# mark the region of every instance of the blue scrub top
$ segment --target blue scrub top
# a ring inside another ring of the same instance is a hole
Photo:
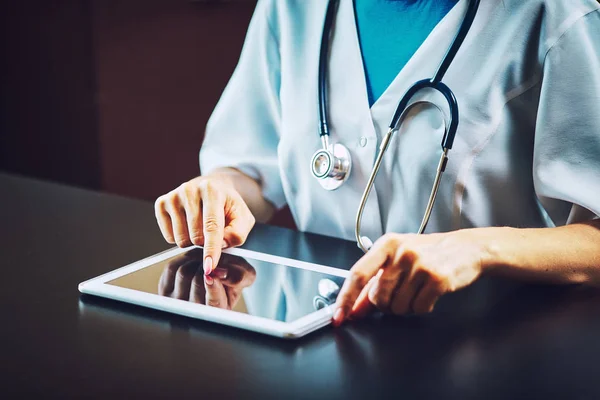
[[[383,93],[436,26],[459,0],[354,0],[355,15],[364,68],[370,106],[372,106]]]

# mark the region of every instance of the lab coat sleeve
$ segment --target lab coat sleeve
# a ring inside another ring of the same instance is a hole
[[[259,0],[250,23],[238,64],[207,125],[205,139],[200,152],[200,169],[204,176],[216,168],[227,167],[237,168],[259,182],[262,186],[263,196],[277,208],[283,207],[286,202],[279,173],[277,149],[279,141],[280,113],[279,93],[280,81],[280,60],[278,40],[273,25],[275,10],[275,0]]]
[[[535,190],[539,201],[553,224],[557,226],[597,218],[600,213],[600,9],[584,16],[570,27],[550,48],[545,57],[534,143],[533,177]]]

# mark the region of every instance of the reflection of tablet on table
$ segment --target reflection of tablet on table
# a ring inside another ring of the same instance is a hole
[[[214,322],[285,338],[298,338],[330,323],[336,294],[335,288],[341,285],[348,271],[265,254],[243,249],[229,249],[224,251],[217,267],[211,274],[215,281],[209,288],[204,280],[202,264],[204,250],[198,246],[182,249],[174,248],[87,281],[81,283],[78,288],[81,292],[122,301],[190,317]]]

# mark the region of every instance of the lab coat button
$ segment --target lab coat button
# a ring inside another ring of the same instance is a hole
[[[363,136],[361,136],[359,140],[359,144],[361,147],[365,147],[367,143],[367,138]]]

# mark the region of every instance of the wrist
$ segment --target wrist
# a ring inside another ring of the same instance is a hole
[[[479,246],[481,272],[484,274],[492,273],[498,269],[519,265],[518,243],[523,240],[522,233],[520,229],[509,227],[490,227],[488,228],[477,228],[469,229],[468,232],[471,237],[470,240]]]
[[[237,175],[238,176],[242,173],[237,170],[232,168],[218,168],[203,176],[205,178],[211,178],[230,185],[234,186]]]

